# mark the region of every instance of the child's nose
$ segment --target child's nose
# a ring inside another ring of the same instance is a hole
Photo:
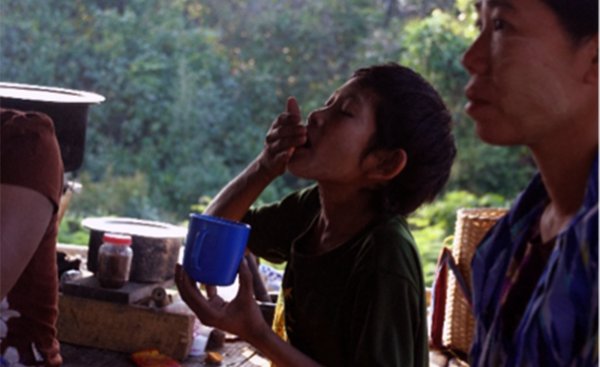
[[[315,110],[310,113],[307,118],[307,126],[318,125],[320,118],[320,110]]]

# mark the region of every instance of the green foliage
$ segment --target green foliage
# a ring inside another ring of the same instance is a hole
[[[176,222],[184,221],[190,211],[203,211],[207,201],[262,150],[264,135],[274,118],[283,110],[287,96],[297,96],[304,116],[320,105],[358,67],[395,60],[417,70],[438,89],[454,116],[458,155],[447,190],[465,190],[473,194],[449,192],[441,201],[421,209],[410,219],[427,267],[452,229],[456,207],[487,205],[484,198],[487,193],[499,193],[489,204],[514,198],[532,176],[534,166],[523,148],[493,148],[478,141],[471,121],[464,115],[464,86],[469,78],[460,63],[460,57],[476,35],[475,18],[471,0],[429,0],[385,1],[349,0],[201,0],[70,0],[0,0],[0,66],[2,80],[95,91],[107,97],[106,102],[90,108],[84,166],[73,176],[84,185],[82,193],[75,195],[61,231],[77,234],[80,230],[73,224],[86,216],[115,215]],[[263,192],[258,202],[269,202],[310,183],[286,174]],[[61,241],[79,243],[80,239],[62,237]]]
[[[421,207],[409,218],[409,225],[417,243],[423,264],[425,276],[426,284],[430,285],[432,284],[436,261],[442,246],[447,239],[454,234],[457,210],[463,208],[477,208],[486,207],[499,208],[508,207],[510,203],[502,196],[497,194],[489,194],[478,196],[467,191],[449,191],[439,199],[432,203]]]
[[[471,40],[463,34],[464,24],[449,14],[436,10],[427,19],[411,21],[404,29],[403,38],[404,51],[401,57],[402,63],[421,73],[445,98],[446,103],[452,108],[459,111],[458,107],[464,105],[463,89],[468,79],[467,74],[460,62],[460,56],[467,48]]]
[[[81,222],[82,218],[74,215],[68,212],[63,218],[61,222],[59,227],[58,238],[59,243],[80,245],[84,246],[88,246],[89,236],[89,231],[81,226]]]
[[[519,191],[525,188],[535,171],[535,167],[525,147],[497,147],[484,144],[479,141],[458,136],[459,148],[457,158],[453,167],[453,178],[449,185],[451,189],[464,189],[479,194],[483,194],[487,192],[494,192],[513,199]]]
[[[209,204],[212,199],[211,197],[204,195],[199,198],[197,203],[191,206],[190,210],[194,213],[204,213],[205,209],[207,208]]]
[[[74,193],[69,206],[69,213],[73,213],[76,217],[91,216],[108,216],[117,213],[122,216],[135,218],[154,219],[158,219],[158,213],[156,208],[152,206],[148,194],[149,187],[146,176],[139,171],[131,176],[114,176],[110,166],[105,175],[105,181],[97,182],[92,181],[89,175],[85,174],[81,175],[79,179],[82,185],[82,189],[80,193]],[[110,181],[110,185],[105,183]]]

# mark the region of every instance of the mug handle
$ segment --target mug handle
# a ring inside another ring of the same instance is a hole
[[[197,268],[198,266],[198,261],[202,246],[204,239],[208,233],[208,230],[204,229],[203,229],[197,233],[196,236],[194,243],[194,251],[192,251],[192,262],[194,267]]]

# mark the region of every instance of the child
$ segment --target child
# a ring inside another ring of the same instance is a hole
[[[217,195],[205,213],[250,223],[252,229],[248,247],[256,255],[275,262],[288,261],[282,285],[285,305],[285,321],[289,344],[277,337],[263,320],[253,299],[249,271],[244,263],[240,268],[240,291],[230,304],[219,298],[212,287],[208,288],[208,299],[204,298],[181,268],[177,268],[176,281],[183,298],[203,322],[238,335],[259,349],[267,357],[278,366],[308,366],[320,364],[331,366],[369,365],[428,366],[426,310],[422,272],[417,250],[404,218],[423,203],[432,200],[447,181],[455,154],[450,115],[436,91],[415,72],[394,63],[357,70],[346,83],[333,93],[324,106],[309,114],[306,125],[301,124],[300,110],[294,97],[288,99],[286,110],[273,123],[266,136],[265,147],[258,157]],[[286,170],[297,176],[316,181],[317,185],[292,194],[276,204],[248,210],[263,189]]]

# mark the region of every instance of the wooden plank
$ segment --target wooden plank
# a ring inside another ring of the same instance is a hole
[[[193,328],[195,317],[190,314],[169,313],[162,310],[146,307],[113,303],[61,294],[59,298],[59,316],[57,324],[59,341],[73,344],[129,353],[145,349],[156,348],[165,354],[180,360],[184,359],[189,353],[193,338]]]
[[[90,298],[98,300],[127,304],[137,303],[145,298],[150,297],[153,290],[158,287],[167,288],[174,285],[174,280],[170,279],[166,281],[158,283],[145,283],[127,282],[123,287],[116,289],[102,288],[95,276],[90,276],[66,282],[61,285],[61,289],[64,294],[86,298]]]

